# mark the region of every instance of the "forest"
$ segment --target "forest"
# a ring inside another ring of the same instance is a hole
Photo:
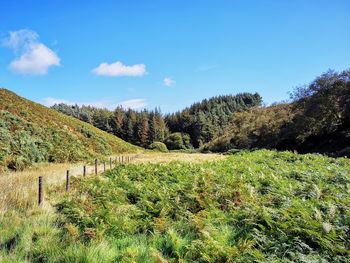
[[[292,150],[304,153],[309,152],[318,152],[336,156],[348,155],[350,151],[350,97],[350,70],[339,72],[330,70],[313,80],[310,84],[295,88],[291,94],[291,99],[287,102],[263,106],[263,98],[257,93],[253,94],[249,93],[213,97],[194,104],[184,110],[169,114],[163,115],[160,109],[136,111],[119,107],[113,111],[86,106],[59,104],[51,107],[58,111],[77,118],[115,135],[131,143],[147,148],[152,148],[154,143],[164,143],[169,150],[195,148],[205,152],[224,152],[234,149],[249,149],[262,148],[282,150]]]
[[[113,134],[121,138],[126,141],[146,148],[155,142],[164,142],[169,149],[180,149],[197,148],[217,137],[223,134],[224,128],[228,125],[231,115],[237,111],[243,111],[261,104],[262,100],[259,94],[242,93],[235,96],[219,96],[204,100],[174,114],[162,115],[161,110],[158,108],[152,111],[145,110],[139,111],[118,107],[113,111],[111,111],[90,106],[84,106],[61,104],[55,104],[52,108],[67,115],[72,116],[93,125],[98,128]]]

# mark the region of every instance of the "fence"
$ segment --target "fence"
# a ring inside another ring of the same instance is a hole
[[[109,169],[113,169],[113,163],[116,167],[117,164],[131,163],[130,162],[139,157],[139,155],[135,155],[133,156],[119,156],[115,158],[109,158]],[[39,208],[43,204],[44,200],[44,177],[39,175],[38,180],[38,204]],[[103,163],[103,172],[107,171],[106,170],[106,161],[100,162],[96,159],[95,158],[94,167],[94,174],[97,175],[99,174],[99,163]],[[70,187],[70,170],[66,170],[65,191],[69,193]],[[82,174],[84,178],[87,176],[87,167],[88,166],[84,165],[82,170]]]

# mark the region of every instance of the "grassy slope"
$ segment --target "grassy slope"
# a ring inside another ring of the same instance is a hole
[[[140,149],[114,136],[100,130],[88,124],[71,117],[66,116],[43,106],[18,96],[12,92],[5,89],[0,89],[0,171],[6,168],[21,169],[35,162],[48,161],[54,162],[77,161],[94,157],[110,155],[114,153],[134,152]]]
[[[42,214],[37,221],[10,214],[5,217],[0,229],[0,260],[6,262],[28,260],[32,262],[349,262],[350,184],[350,161],[345,158],[335,159],[317,155],[299,155],[291,153],[278,153],[264,150],[250,153],[241,153],[216,162],[197,163],[143,164],[120,166],[102,176],[74,181],[73,191],[60,201],[58,207],[58,218]]]

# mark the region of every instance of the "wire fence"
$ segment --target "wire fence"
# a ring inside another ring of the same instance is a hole
[[[121,164],[125,163],[129,163],[139,156],[137,155],[133,156],[120,156],[114,159],[110,158],[108,164],[104,161],[100,162],[96,158],[95,160],[94,167],[94,171],[96,176],[101,172],[105,172],[108,170],[112,169],[114,164],[115,165],[121,163]],[[38,179],[38,206],[42,206],[43,200],[44,202],[43,181],[43,176],[39,176]],[[65,191],[68,192],[70,188],[70,170],[67,170],[66,173],[65,187]],[[85,164],[82,168],[82,176],[85,177],[87,176],[87,167]],[[102,165],[103,169],[99,169],[99,163]]]
[[[132,155],[112,157],[107,160],[98,160],[96,159],[93,165],[85,164],[69,164],[66,170],[62,170],[62,168],[55,170],[40,171],[38,175],[38,170],[31,173],[19,174],[13,173],[0,177],[0,215],[11,209],[24,210],[37,206],[42,207],[47,197],[48,199],[48,193],[56,187],[64,185],[61,191],[69,192],[70,188],[71,177],[80,177],[84,178],[90,176],[96,176],[108,170],[112,169],[117,165],[130,163],[141,155]]]

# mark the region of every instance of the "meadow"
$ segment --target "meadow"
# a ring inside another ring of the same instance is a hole
[[[213,160],[191,162],[187,155],[187,161],[159,162],[139,161],[135,164],[119,165],[100,176],[73,179],[70,193],[57,195],[57,189],[52,189],[45,207],[24,212],[8,210],[2,217],[0,224],[0,262],[7,262],[350,262],[350,161],[346,158],[331,158],[314,154],[300,155],[292,153],[262,150],[251,152],[240,152],[226,158],[216,156]],[[145,159],[156,160],[157,155]],[[168,154],[162,154],[166,160]]]

